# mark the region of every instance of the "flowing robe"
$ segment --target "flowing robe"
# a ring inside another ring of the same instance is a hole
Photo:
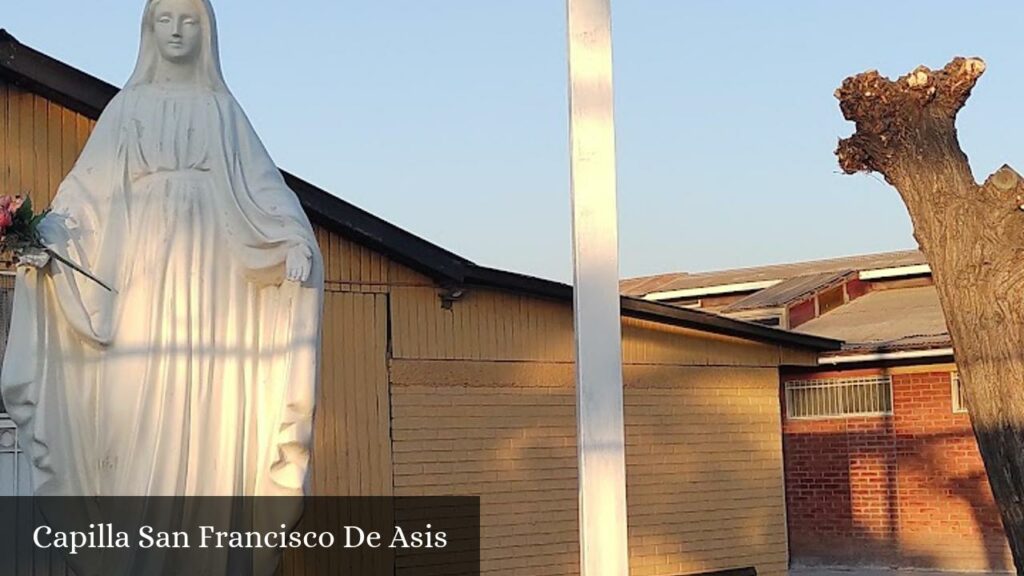
[[[11,334],[0,380],[6,409],[18,426],[23,449],[31,459],[33,488],[37,495],[188,495],[302,495],[307,479],[318,364],[324,265],[308,220],[232,95],[191,87],[175,89],[142,84],[119,93],[103,113],[77,164],[63,183],[41,228],[46,244],[116,288],[112,293],[55,260],[44,270],[24,269],[18,271]],[[285,257],[297,246],[311,256],[313,270],[305,283],[284,282]]]

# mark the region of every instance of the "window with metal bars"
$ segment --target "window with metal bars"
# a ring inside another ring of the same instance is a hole
[[[960,379],[957,371],[950,374],[951,382],[952,401],[953,413],[967,413],[968,411]]]
[[[891,378],[887,376],[872,377],[789,381],[785,383],[785,397],[788,419],[813,419],[842,418],[850,416],[881,415],[892,415],[892,385]]]

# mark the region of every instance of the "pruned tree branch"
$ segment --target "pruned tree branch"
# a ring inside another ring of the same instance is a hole
[[[837,153],[841,168],[849,174],[861,171],[878,172],[888,177],[902,151],[940,152],[932,136],[936,134],[955,138],[954,122],[957,114],[966,102],[977,81],[985,71],[985,62],[976,58],[957,58],[937,72],[922,66],[895,81],[883,77],[876,71],[869,71],[846,79],[835,94],[845,118],[855,123],[857,130],[854,136],[841,141]]]
[[[978,186],[958,141],[955,122],[986,66],[978,58],[957,58],[936,72],[922,66],[893,82],[873,70],[847,79],[835,93],[845,118],[856,124],[856,133],[840,142],[836,152],[841,168],[847,173],[870,171],[881,173],[901,194],[913,222],[915,238],[928,259],[949,330],[978,445],[983,458],[1019,574],[1024,574],[1024,210],[1024,178],[1005,165]]]

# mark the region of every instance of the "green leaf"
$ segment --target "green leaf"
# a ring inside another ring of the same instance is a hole
[[[25,196],[24,202],[15,214],[15,219],[21,219],[26,222],[31,222],[33,215],[33,211],[31,197]]]

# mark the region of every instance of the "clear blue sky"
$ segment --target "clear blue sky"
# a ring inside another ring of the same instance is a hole
[[[874,176],[841,176],[832,153],[838,137],[850,133],[831,94],[845,76],[874,67],[893,77],[923,63],[937,68],[957,54],[985,57],[989,68],[959,121],[961,140],[980,179],[1006,161],[1024,169],[1024,3],[1015,1],[863,0],[855,4],[823,1],[613,0],[617,102],[622,275],[631,276],[681,270],[699,271],[914,247],[909,221],[895,191]],[[225,72],[229,82],[278,164],[358,205],[478,263],[561,280],[571,279],[564,4],[563,0],[213,0],[220,20]],[[134,65],[142,0],[6,0],[0,23],[20,40],[120,86]]]

